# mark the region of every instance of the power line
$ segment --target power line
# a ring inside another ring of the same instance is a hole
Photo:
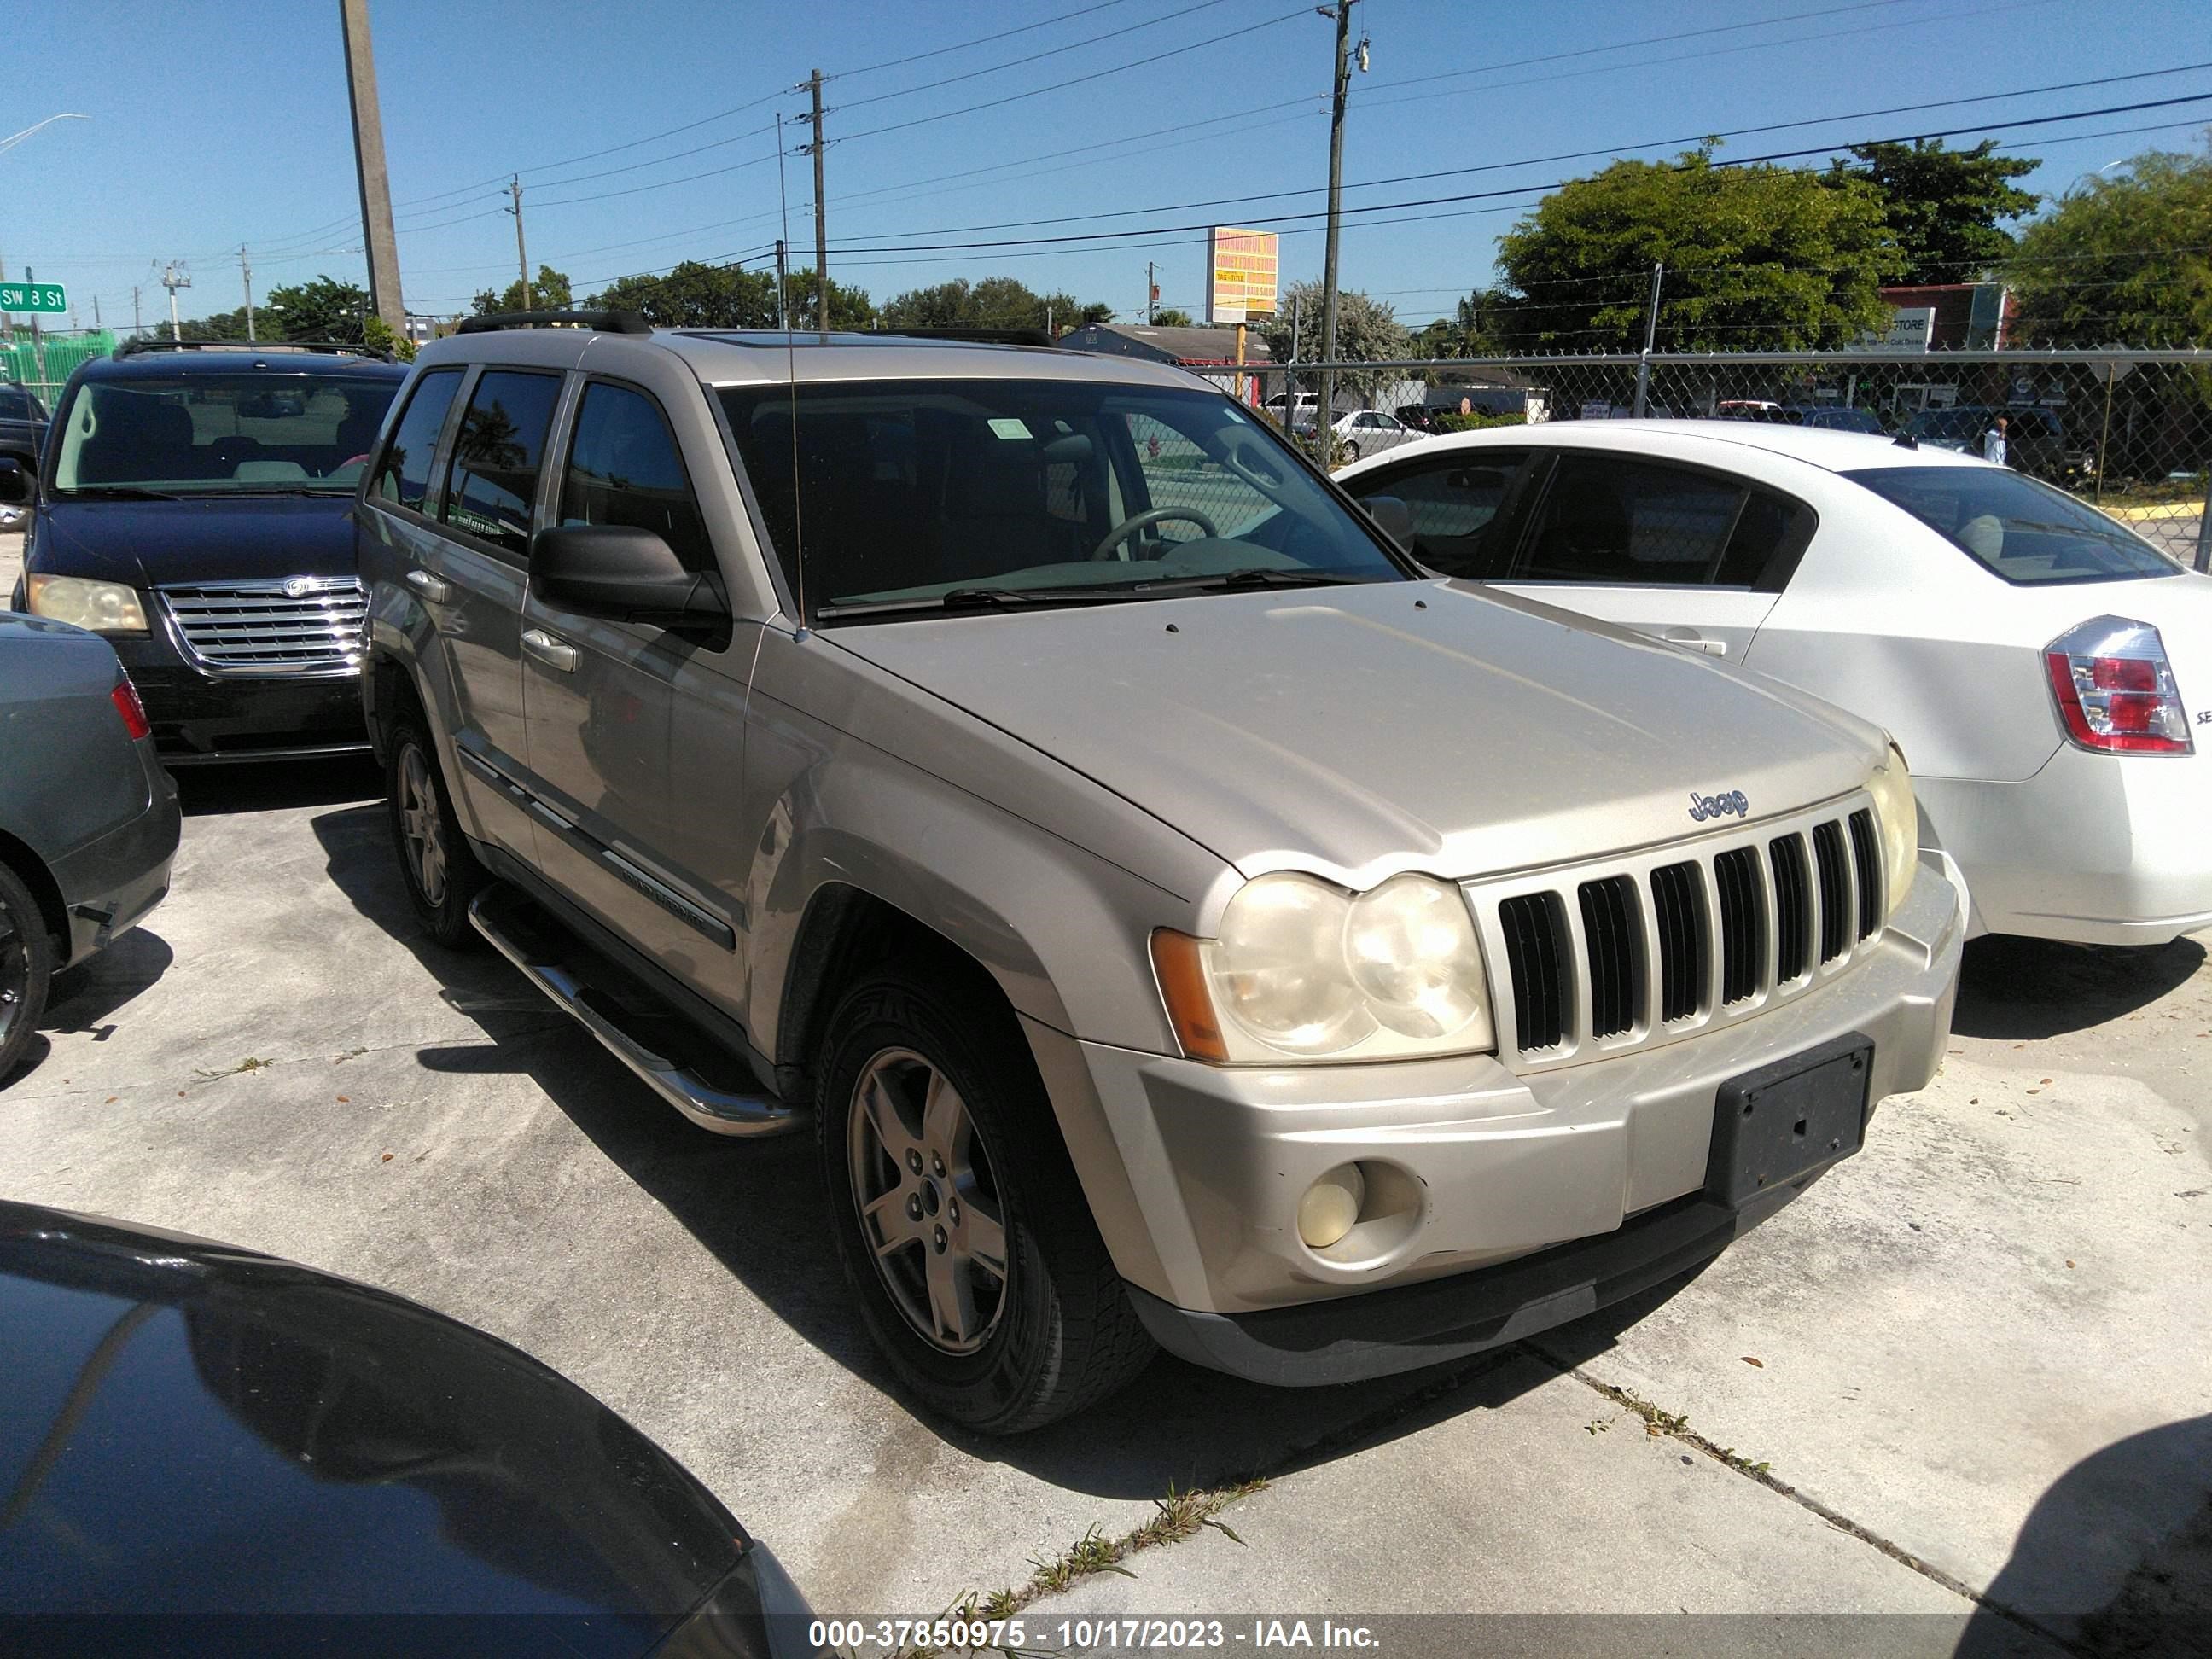
[[[1101,0],[1097,3],[988,35],[921,52],[839,72],[824,80],[844,79],[930,59],[1040,29],[1127,3],[1127,0]]]

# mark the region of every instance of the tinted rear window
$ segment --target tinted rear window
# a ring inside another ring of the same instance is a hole
[[[2004,580],[2015,584],[2063,583],[2171,575],[2182,567],[2117,522],[2055,488],[2002,467],[1955,466],[1869,468],[1844,474],[1909,513]]]

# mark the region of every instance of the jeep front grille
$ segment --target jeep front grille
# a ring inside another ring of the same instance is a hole
[[[1659,1045],[1753,1015],[1845,971],[1881,927],[1883,872],[1873,812],[1854,803],[1634,856],[1468,888],[1492,972],[1503,1058],[1521,1070],[1539,1069]]]
[[[158,590],[182,651],[195,666],[210,674],[242,676],[314,676],[356,672],[362,654],[367,596],[358,579],[339,577],[170,585]]]

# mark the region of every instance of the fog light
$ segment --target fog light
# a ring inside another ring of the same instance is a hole
[[[1298,1202],[1297,1222],[1301,1239],[1310,1248],[1321,1250],[1340,1242],[1350,1231],[1358,1218],[1365,1196],[1365,1181],[1357,1164],[1345,1164],[1326,1172],[1308,1188]]]

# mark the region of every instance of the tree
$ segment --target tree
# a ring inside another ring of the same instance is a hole
[[[363,320],[371,310],[367,289],[321,274],[309,283],[271,289],[267,301],[267,312],[279,325],[271,337],[294,340],[358,343],[363,341]]]
[[[1081,303],[1067,294],[1038,295],[1012,276],[994,276],[972,283],[963,278],[896,295],[882,307],[882,325],[888,328],[941,327],[1051,329],[1059,333],[1112,316],[1112,308],[1099,302]]]
[[[1884,322],[1889,313],[1877,290],[1904,269],[1904,258],[1883,216],[1881,199],[1867,183],[1768,165],[1717,167],[1704,148],[1663,163],[1625,160],[1553,192],[1499,240],[1499,264],[1509,277],[1499,326],[1516,347],[1618,350],[1642,345],[1652,264],[1667,265],[1657,339],[1662,349],[1802,349],[1839,346]]]
[[[1346,362],[1402,359],[1412,352],[1412,338],[1389,306],[1358,290],[1339,290],[1336,357]],[[1321,282],[1315,280],[1292,285],[1282,296],[1278,312],[1258,326],[1276,362],[1286,361],[1292,355],[1291,326],[1294,301],[1299,318],[1300,334],[1296,354],[1305,362],[1320,360],[1323,304]],[[1389,373],[1379,376],[1340,376],[1340,383],[1356,392],[1368,387],[1370,380],[1397,378]]]
[[[1193,318],[1188,312],[1177,308],[1155,308],[1151,320],[1152,325],[1164,327],[1188,327],[1194,325]]]
[[[828,281],[830,325],[833,330],[863,331],[874,327],[878,321],[877,308],[866,290],[842,285],[834,276]],[[816,274],[811,267],[800,267],[786,271],[786,313],[791,327],[819,330]]]
[[[1453,317],[1438,319],[1420,331],[1413,338],[1414,355],[1433,358],[1464,358],[1495,355],[1501,347],[1488,329],[1489,321],[1504,310],[1504,302],[1489,291],[1476,289],[1456,302]]]
[[[687,260],[664,275],[641,275],[621,278],[589,298],[592,307],[635,311],[656,326],[772,328],[776,323],[775,279],[769,272],[745,270],[736,265],[714,265]]]
[[[198,318],[184,318],[180,323],[180,332],[185,338],[244,342],[246,338],[246,314],[243,306],[232,311],[212,313]],[[259,340],[278,340],[283,338],[280,319],[266,307],[255,307],[255,337]],[[166,317],[149,322],[139,331],[143,337],[165,339],[170,337]]]
[[[482,289],[473,298],[473,312],[479,315],[533,309],[568,309],[573,303],[569,277],[549,266],[540,264],[526,306],[524,289],[520,276],[500,293]]]
[[[2016,240],[1997,222],[2032,214],[2044,199],[2010,183],[2035,171],[2035,160],[1996,155],[1996,140],[1986,140],[1968,150],[1953,151],[1939,139],[1917,139],[1909,143],[1881,143],[1851,147],[1853,162],[1834,162],[1824,181],[1836,185],[1861,184],[1873,190],[1881,201],[1883,214],[1906,259],[1899,280],[1913,284],[1973,283],[2011,253]]]
[[[2131,159],[2124,171],[2064,194],[2051,215],[2027,227],[2002,273],[2019,299],[2014,343],[2060,348],[2119,344],[2133,347],[2197,346],[2212,343],[2212,258],[2204,251],[2212,219],[2212,150],[2203,155],[2153,151]]]

